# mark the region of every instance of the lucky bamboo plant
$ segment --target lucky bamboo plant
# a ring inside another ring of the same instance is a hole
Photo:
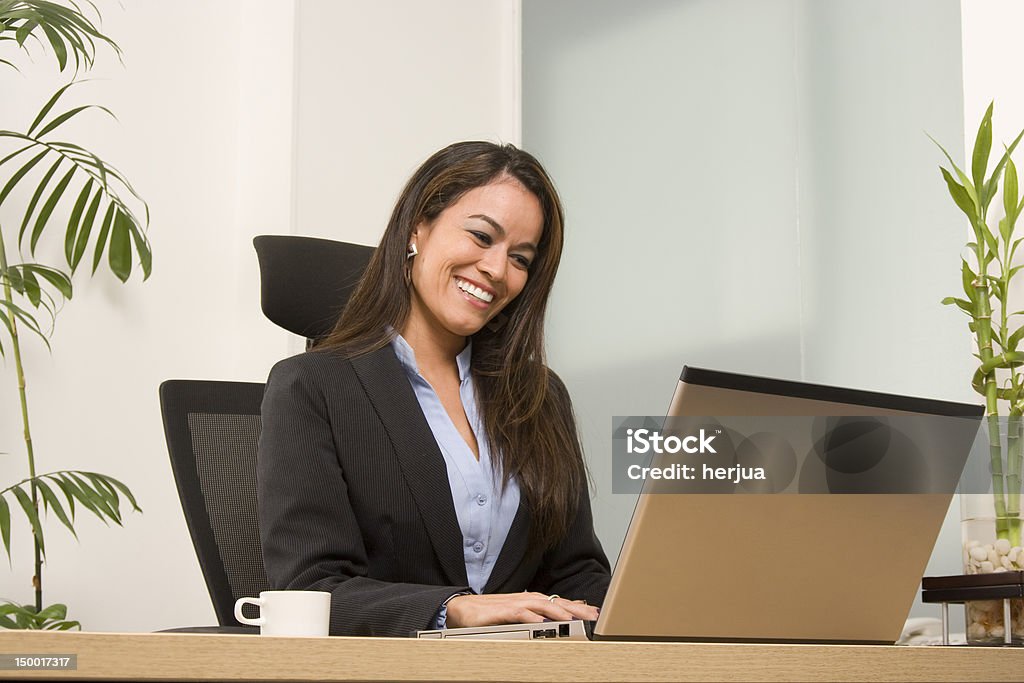
[[[111,271],[123,282],[129,278],[136,254],[145,278],[151,273],[151,249],[145,230],[149,219],[147,206],[119,171],[80,145],[56,137],[61,126],[86,111],[110,111],[94,105],[76,106],[61,112],[55,109],[75,80],[60,88],[22,130],[0,130],[0,333],[0,352],[15,368],[28,475],[0,490],[0,539],[10,559],[13,510],[22,512],[31,530],[34,554],[33,603],[25,605],[5,598],[0,601],[0,628],[78,628],[79,622],[67,619],[66,605],[43,606],[43,567],[46,556],[43,520],[51,513],[75,536],[76,505],[106,522],[121,524],[123,503],[140,510],[129,487],[107,474],[71,469],[38,473],[30,423],[26,376],[21,347],[25,329],[50,348],[49,338],[60,303],[73,297],[72,276],[84,260],[94,274],[105,259]],[[52,52],[62,73],[73,70],[73,78],[93,65],[98,44],[120,56],[120,48],[97,27],[100,12],[89,2],[98,19],[91,21],[73,1],[66,6],[45,0],[0,0],[0,67],[19,69],[13,59],[34,49]],[[64,263],[50,265],[36,261],[36,250],[44,236],[61,229]]]
[[[977,345],[979,365],[972,379],[972,387],[985,398],[996,531],[996,537],[1014,547],[1021,545],[1022,416],[1024,412],[1024,350],[1018,350],[1024,334],[1024,324],[1014,324],[1014,317],[1024,315],[1024,310],[1012,311],[1010,302],[1011,284],[1024,265],[1014,265],[1018,247],[1024,239],[1015,237],[1016,222],[1024,209],[1024,201],[1019,195],[1018,174],[1011,155],[1024,135],[1024,131],[1006,148],[988,175],[992,143],[992,103],[982,119],[974,144],[969,176],[956,165],[947,151],[938,144],[952,168],[952,172],[940,166],[940,170],[953,200],[969,220],[973,238],[967,245],[969,258],[962,259],[962,285],[966,298],[948,297],[941,303],[956,306],[966,314]],[[993,227],[990,223],[989,210],[1002,181],[1002,216]],[[1002,439],[1001,409],[1005,411],[1006,441]]]

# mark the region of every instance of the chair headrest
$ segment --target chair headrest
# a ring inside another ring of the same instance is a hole
[[[253,241],[258,257],[261,276],[261,308],[267,318],[287,330],[311,340],[322,338],[331,331],[365,269],[374,251],[373,247],[310,237],[265,235],[255,237]]]

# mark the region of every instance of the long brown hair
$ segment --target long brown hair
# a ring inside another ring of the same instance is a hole
[[[585,474],[581,448],[567,391],[545,366],[544,321],[548,298],[560,259],[563,243],[563,209],[553,183],[539,162],[531,155],[511,145],[476,141],[455,143],[435,153],[413,174],[399,197],[383,237],[333,331],[315,348],[339,350],[350,358],[377,350],[390,342],[389,328],[402,330],[410,312],[410,294],[406,282],[408,263],[406,252],[414,227],[424,221],[430,222],[469,191],[506,176],[514,178],[539,200],[544,218],[541,238],[523,291],[493,320],[473,336],[472,372],[488,444],[506,482],[515,476],[532,514],[531,536],[544,547],[550,547],[564,536],[584,492]]]

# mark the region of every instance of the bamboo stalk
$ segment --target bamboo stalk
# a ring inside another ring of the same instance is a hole
[[[1006,538],[1008,534],[1006,514],[1001,433],[998,415],[998,386],[996,380],[996,372],[993,367],[984,375],[984,387],[986,402],[986,413],[989,430],[989,446],[993,491],[993,498],[997,538]],[[976,291],[975,302],[977,310],[975,315],[977,340],[980,355],[983,366],[993,360],[990,289],[987,277],[987,264],[985,250],[986,243],[983,232],[988,230],[979,206],[979,214],[975,220],[974,229],[976,236],[975,252],[978,264],[978,272],[973,284]]]
[[[1006,477],[1005,481],[1007,497],[1005,526],[1007,535],[1012,545],[1019,545],[1021,529],[1020,519],[1021,410],[1011,401],[1007,424],[1006,447]],[[1005,341],[1011,337],[1008,318],[1011,271],[1011,247],[1013,235],[1012,231],[1002,240],[1003,257],[1000,261],[1001,278],[1000,301],[1000,338]],[[1018,375],[1015,364],[1007,361],[1010,371],[1010,383],[1015,392],[1019,390]],[[1008,349],[1003,348],[1004,359]],[[997,536],[999,526],[997,521]]]
[[[1020,411],[1012,408],[1007,425],[1007,473],[1006,478],[1007,500],[1006,513],[1007,517],[1008,537],[1012,545],[1017,546],[1021,544],[1021,527],[1020,510],[1021,488],[1021,457],[1022,453],[1021,432],[1022,421]]]
[[[26,383],[15,316],[10,304],[14,300],[9,279],[5,277],[3,283],[5,299],[8,303],[8,315],[11,327],[12,352],[14,356],[25,440],[29,471],[29,475],[33,480],[31,486],[31,500],[38,516],[39,507],[37,486],[34,479],[36,475],[33,445],[30,428],[26,389]],[[36,612],[42,611],[42,556],[39,540],[33,533],[34,555],[34,574],[32,580],[34,590]],[[2,230],[0,230],[0,272],[6,273],[8,266]]]

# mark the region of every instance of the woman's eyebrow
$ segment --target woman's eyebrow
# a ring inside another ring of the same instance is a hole
[[[490,217],[484,214],[476,214],[468,216],[470,218],[479,219],[484,221],[491,225],[501,236],[505,236],[505,231],[503,227],[497,221]]]
[[[503,238],[506,234],[505,229],[494,219],[484,214],[475,214],[467,217],[469,218],[482,220],[487,223]],[[527,242],[517,246],[521,248],[529,249],[534,252],[538,252],[537,245]]]

